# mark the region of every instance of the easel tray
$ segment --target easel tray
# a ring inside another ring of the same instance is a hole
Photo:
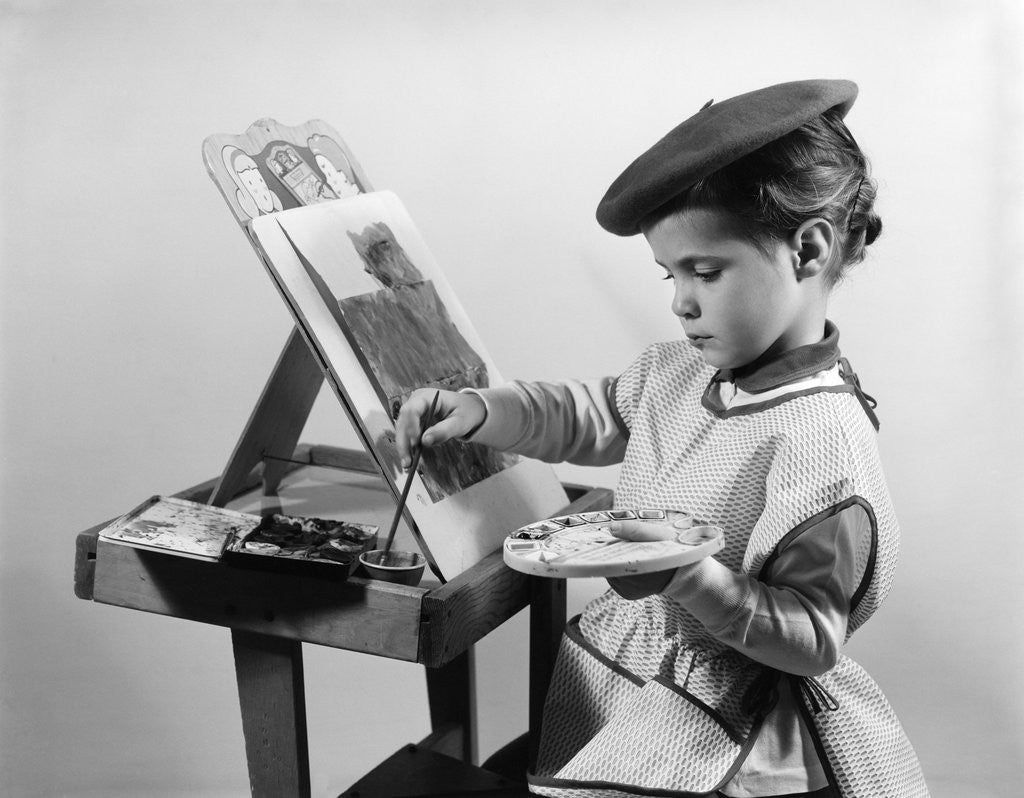
[[[232,566],[285,572],[336,579],[346,579],[358,565],[358,555],[375,545],[378,529],[375,525],[339,520],[274,514],[264,517],[177,498],[156,495],[150,498],[100,531],[99,537],[109,542],[180,557],[223,562]]]

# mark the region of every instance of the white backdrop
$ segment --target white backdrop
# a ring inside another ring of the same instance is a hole
[[[0,793],[13,796],[242,796],[248,790],[228,634],[224,630],[78,601],[71,594],[74,534],[157,493],[171,493],[219,472],[291,326],[286,310],[203,169],[199,144],[209,132],[240,132],[260,116],[294,125],[319,116],[339,129],[375,184],[402,197],[505,376],[543,379],[616,373],[649,341],[678,335],[666,288],[641,239],[618,239],[600,230],[592,215],[605,187],[633,157],[704,103],[775,82],[808,77],[846,77],[859,82],[862,96],[847,119],[880,178],[884,235],[833,304],[845,351],[880,404],[883,457],[904,531],[903,557],[890,601],[851,643],[851,652],[880,682],[904,722],[937,798],[1017,796],[1024,735],[1024,684],[1019,674],[1022,591],[1017,503],[1021,494],[1022,188],[1021,16],[1014,1],[812,2],[383,2],[8,0],[0,2],[0,188],[3,477],[0,570]],[[425,692],[418,667],[343,652],[305,647],[314,795],[335,795],[379,760],[428,731]],[[479,646],[483,756],[525,728],[525,619],[518,616]],[[343,415],[325,396],[303,439],[351,444]],[[361,686],[402,683],[413,700],[379,709],[377,693]],[[612,486],[615,471],[559,468],[564,478]],[[573,611],[600,586],[580,582],[569,593]]]

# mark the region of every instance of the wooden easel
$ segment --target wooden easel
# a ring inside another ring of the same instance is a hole
[[[432,733],[416,747],[402,750],[354,786],[370,790],[405,779],[397,795],[425,794],[427,787],[442,783],[431,775],[439,762],[444,772],[441,781],[453,779],[449,756],[471,765],[476,761],[475,699],[472,644],[524,606],[531,606],[530,709],[531,746],[536,743],[543,701],[565,619],[565,582],[525,577],[504,567],[498,552],[436,590],[408,589],[402,593],[403,605],[389,610],[398,623],[416,630],[408,644],[367,652],[421,661],[426,667]],[[128,595],[118,586],[123,577],[138,585],[137,573],[155,567],[152,563],[130,561],[131,552],[109,552],[130,559],[109,567],[116,586],[101,590],[89,565],[89,546],[97,559],[94,531],[80,535],[75,590],[82,597],[230,626],[253,795],[309,795],[301,641],[351,647],[333,631],[310,628],[281,637],[274,619],[223,619],[214,613],[228,598],[254,589],[249,583],[213,588],[210,596],[169,605],[164,596]],[[213,135],[204,140],[203,153],[208,171],[261,259],[266,257],[246,226],[253,216],[320,200],[327,172],[312,169],[318,155],[332,160],[326,167],[344,175],[339,189],[372,190],[364,172],[337,132],[319,119],[294,128],[262,118],[240,135]],[[369,453],[318,446],[298,446],[299,437],[326,376],[331,377],[298,326],[294,327],[219,479],[210,491],[194,489],[191,495],[221,507],[251,486],[258,474],[265,497],[274,497],[283,476],[303,463],[377,475],[390,485],[377,461]],[[564,486],[575,499],[569,507],[575,512],[611,505],[609,490]],[[381,588],[352,579],[344,591],[358,608],[345,607],[346,618],[374,612],[366,598]],[[475,767],[458,775],[478,794],[511,795],[506,786]],[[267,160],[284,148],[281,164],[294,167],[297,192],[275,174]],[[263,588],[284,593],[298,583],[294,579]],[[443,756],[438,760],[416,756],[418,749]],[[296,155],[312,174],[302,173]],[[164,582],[187,577],[168,575]]]

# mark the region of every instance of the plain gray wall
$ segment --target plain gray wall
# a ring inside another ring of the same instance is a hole
[[[1022,189],[1021,16],[1016,2],[813,2],[382,2],[6,0],[0,3],[0,230],[2,234],[2,583],[0,793],[13,796],[242,796],[248,785],[228,634],[215,628],[78,601],[71,594],[74,534],[157,493],[170,493],[219,473],[290,328],[290,317],[203,168],[199,143],[210,132],[240,132],[260,116],[294,125],[319,116],[340,130],[374,183],[402,197],[505,376],[543,379],[617,373],[648,342],[678,335],[668,291],[642,240],[613,238],[598,227],[592,213],[606,186],[632,158],[702,104],[774,82],[809,77],[846,77],[860,82],[861,96],[848,119],[879,177],[884,234],[833,303],[845,351],[880,404],[881,448],[905,536],[892,597],[849,648],[883,686],[913,739],[936,798],[1017,796],[1022,745],[1019,501],[1021,494]],[[422,674],[418,667],[324,648],[305,647],[314,793],[331,796],[428,726]],[[479,646],[483,755],[525,728],[525,619],[517,616]],[[345,417],[327,395],[319,403],[304,440],[351,444]],[[558,468],[563,478],[612,486],[616,471]],[[570,587],[574,611],[601,586],[583,581]]]

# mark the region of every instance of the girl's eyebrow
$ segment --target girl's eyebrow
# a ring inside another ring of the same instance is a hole
[[[727,258],[709,255],[694,255],[681,258],[672,262],[676,265],[683,268],[692,268],[701,263],[705,263],[709,262],[716,265],[726,262]],[[663,268],[669,268],[659,260],[655,259],[656,263]]]

